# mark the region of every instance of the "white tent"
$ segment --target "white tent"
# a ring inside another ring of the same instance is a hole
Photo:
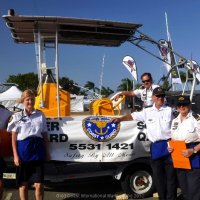
[[[10,110],[11,110],[12,112],[15,107],[20,108],[24,107],[23,106],[23,105],[18,103],[17,100],[21,97],[22,91],[17,88],[16,86],[13,86],[9,88],[9,89],[2,93],[0,93],[0,103]]]
[[[73,112],[83,112],[84,110],[84,100],[83,102],[84,96],[79,96],[72,94],[70,94],[70,111]]]

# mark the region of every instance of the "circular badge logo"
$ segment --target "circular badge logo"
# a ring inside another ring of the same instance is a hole
[[[97,116],[91,116],[93,117],[88,117],[83,120],[82,122],[82,126],[84,131],[89,138],[95,141],[101,142],[105,142],[111,140],[116,137],[120,129],[120,124],[116,122],[110,122],[109,123],[110,119],[109,117]]]

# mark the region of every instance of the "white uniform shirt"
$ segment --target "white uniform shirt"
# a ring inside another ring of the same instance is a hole
[[[142,121],[146,123],[147,132],[147,136],[148,138],[151,142],[155,142],[161,140],[166,140],[170,138],[171,138],[170,130],[172,118],[173,118],[172,113],[172,109],[164,104],[159,110],[153,104],[153,106],[146,108],[139,112],[134,112],[131,114],[134,120]]]
[[[192,112],[193,111],[190,111],[184,120],[181,122],[180,118],[180,114],[179,113],[178,117],[173,120],[172,123],[171,129],[172,137],[173,140],[181,140],[186,142],[187,143],[196,142],[200,142],[200,120],[198,121],[193,117]]]
[[[9,122],[7,130],[10,132],[12,131],[17,133],[17,140],[22,140],[28,138],[26,137],[34,136],[42,138],[44,136],[41,134],[46,134],[47,132],[46,119],[44,115],[41,111],[37,110],[34,110],[30,116],[27,116],[25,110],[24,110],[14,114],[12,120]]]
[[[8,121],[12,114],[12,112],[6,109],[0,107],[0,129],[5,129],[7,125]]]
[[[145,89],[137,89],[133,91],[136,96],[141,99],[144,103],[144,107],[148,106],[153,105],[152,95],[153,89],[154,89],[160,86],[156,85],[152,84],[152,85],[149,89],[143,88]]]

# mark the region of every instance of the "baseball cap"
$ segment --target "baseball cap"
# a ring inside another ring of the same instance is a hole
[[[178,106],[183,105],[190,105],[191,104],[190,97],[188,96],[181,95],[179,96],[178,97],[176,105]]]
[[[165,90],[164,89],[160,87],[156,87],[153,91],[152,95],[156,96],[160,95],[165,96]]]

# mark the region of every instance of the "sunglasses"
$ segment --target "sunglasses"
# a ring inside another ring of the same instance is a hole
[[[154,95],[158,98],[165,98],[165,95]]]
[[[152,81],[149,79],[146,80],[142,80],[143,83]]]

